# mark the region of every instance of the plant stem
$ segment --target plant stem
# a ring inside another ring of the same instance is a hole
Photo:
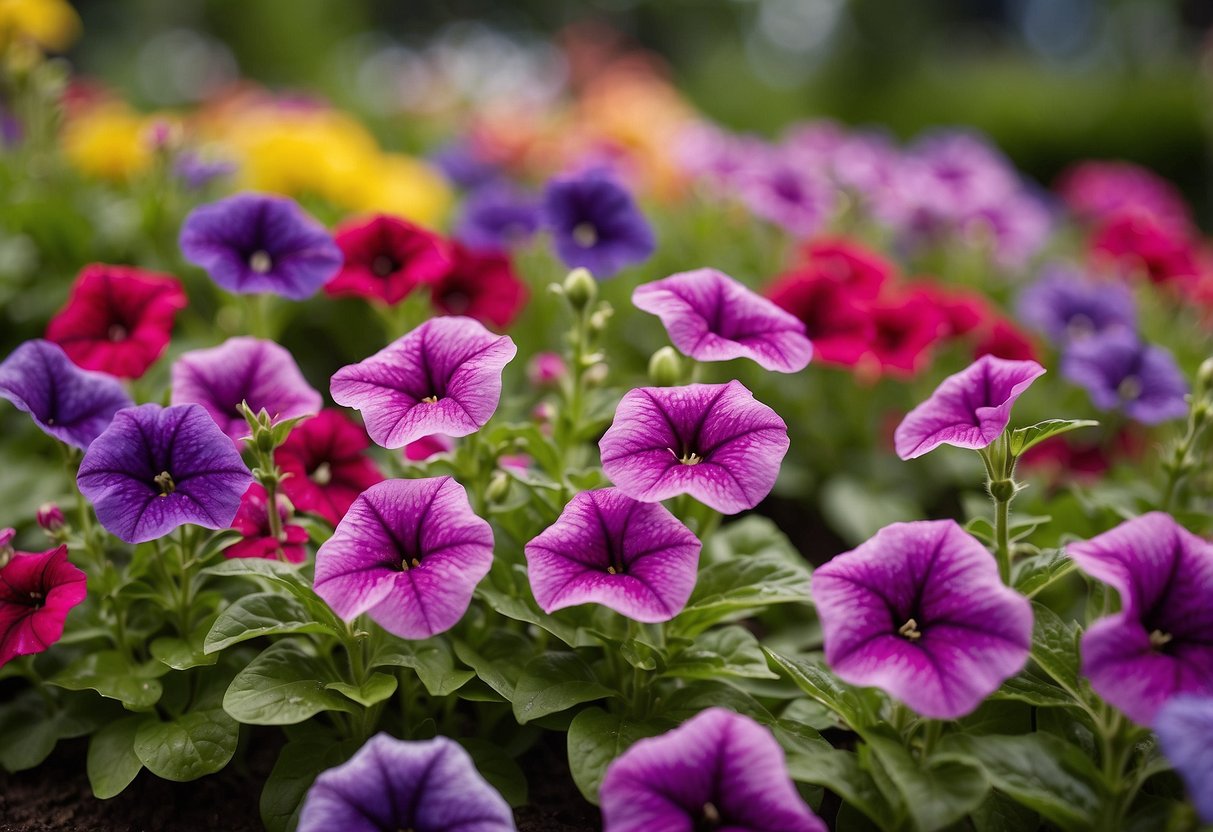
[[[995,500],[995,556],[998,563],[1000,577],[1005,585],[1011,583],[1011,556],[1009,540],[1009,500]]]

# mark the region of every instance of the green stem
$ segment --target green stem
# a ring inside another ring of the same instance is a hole
[[[1011,557],[1009,539],[1009,500],[995,500],[995,556],[998,563],[1000,577],[1004,584],[1011,584]]]

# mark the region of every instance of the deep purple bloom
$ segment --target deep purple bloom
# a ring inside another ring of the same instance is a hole
[[[1213,824],[1213,696],[1177,696],[1166,704],[1159,713],[1154,727],[1165,755],[1182,777],[1199,815],[1204,822]]]
[[[827,827],[802,800],[790,778],[782,750],[769,731],[750,718],[716,706],[702,712],[670,732],[636,742],[608,766],[600,793],[604,832],[690,832],[701,828],[732,832],[826,832]]]
[[[212,529],[228,529],[241,505],[241,498],[254,479],[237,451],[202,407],[192,404],[164,408],[151,403],[120,411],[106,430],[88,447],[76,478],[81,492],[94,504],[98,519],[105,528],[129,544],[155,540],[183,524],[191,523]]]
[[[230,175],[237,170],[237,166],[234,162],[218,159],[209,159],[192,152],[188,151],[179,155],[173,165],[174,174],[178,177],[187,189],[200,191],[216,179]]]
[[[73,447],[84,449],[108,426],[117,412],[134,404],[121,383],[107,374],[80,369],[68,357],[59,345],[43,340],[31,340],[20,345],[0,365],[0,395],[28,414],[43,432]]]
[[[484,157],[473,140],[461,139],[448,143],[431,154],[430,160],[452,183],[465,190],[473,191],[481,187],[495,183],[502,178],[501,168]]]
[[[778,153],[770,152],[753,160],[738,177],[738,194],[753,214],[777,225],[798,238],[807,238],[822,228],[834,210],[835,204],[834,192],[823,174],[798,164]]]
[[[696,384],[680,387],[640,388],[629,391],[618,406],[613,423],[599,442],[604,473],[626,495],[645,502],[655,502],[685,493],[727,515],[755,507],[771,491],[789,444],[786,424],[771,408],[755,400],[750,390],[736,380],[723,384]]]
[[[295,300],[305,299],[313,295],[338,272],[343,262],[342,252],[325,229],[289,198],[252,193],[242,193],[194,209],[185,220],[180,235],[179,245],[186,260],[204,269],[219,286],[236,293],[273,293]]]
[[[1123,410],[1129,417],[1146,424],[1155,424],[1182,417],[1188,412],[1185,396],[1188,391],[1187,382],[1170,352],[1163,347],[1146,344],[1135,333],[1121,329],[1114,329],[1071,343],[1062,355],[1061,372],[1066,379],[1084,388],[1095,405],[1102,410]]]
[[[1076,268],[1061,264],[1054,264],[1044,269],[1041,277],[1021,293],[1018,302],[1018,314],[1022,321],[1041,332],[1056,344],[1063,344],[1097,333],[1116,328],[1132,331],[1136,329],[1136,310],[1132,291],[1121,281],[1103,280],[1088,275]]]
[[[694,587],[701,544],[696,536],[661,504],[634,501],[614,487],[578,493],[565,508],[557,521],[525,546],[531,588],[540,607],[546,612],[586,603],[598,603],[637,621],[652,623],[670,620],[682,610]]]
[[[274,342],[247,337],[235,337],[214,348],[190,351],[181,355],[172,367],[172,404],[195,403],[201,405],[237,446],[251,432],[239,406],[245,401],[255,414],[265,409],[275,421],[318,414],[323,402],[321,394],[308,384],[289,352]]]
[[[507,251],[527,241],[538,231],[540,224],[540,207],[538,199],[508,186],[485,186],[470,195],[464,205],[461,217],[454,236],[471,249],[483,251]]]
[[[641,285],[634,290],[632,298],[635,307],[660,317],[676,348],[698,361],[721,361],[741,357],[750,358],[766,369],[786,373],[797,372],[807,366],[812,354],[812,347],[805,333],[805,324],[798,318],[724,274],[713,269],[699,269]]]
[[[569,268],[585,267],[598,279],[610,278],[623,268],[643,262],[655,251],[656,242],[651,228],[627,191],[606,175],[592,172],[578,177],[562,177],[551,180],[545,190],[542,208],[543,221],[553,234],[557,254]]]
[[[985,354],[964,370],[946,378],[927,399],[907,414],[894,433],[895,452],[904,460],[916,458],[943,444],[970,449],[986,448],[1001,435],[1009,423],[1011,409],[1018,398],[1046,370],[1032,360],[1008,360]]]
[[[974,711],[1001,683],[1021,669],[1028,658],[1033,622],[1029,600],[1000,583],[997,564],[988,550],[951,520],[892,523],[856,549],[838,556],[813,573],[812,592],[823,629],[826,662],[839,677],[852,684],[879,687],[925,717],[953,720]]]
[[[1082,670],[1096,692],[1141,725],[1152,725],[1160,708],[1178,693],[1213,695],[1213,545],[1178,525],[1169,515],[1154,511],[1128,521],[1088,541],[1069,544],[1066,551],[1083,571],[1114,588],[1120,594],[1121,612],[1099,619],[1085,632],[1082,642]]]
[[[466,317],[452,316],[429,320],[369,358],[338,370],[331,379],[331,393],[335,402],[362,411],[368,433],[377,444],[394,450],[432,433],[458,437],[474,433],[491,418],[500,400],[502,368],[512,360],[517,350],[512,338],[492,334],[476,321]]]
[[[365,613],[391,633],[407,639],[421,639],[448,630],[458,622],[468,608],[477,583],[490,571],[493,554],[493,536],[488,523],[472,512],[464,488],[451,477],[384,481],[369,488],[353,502],[330,539],[317,550],[314,589],[338,615],[347,621]]]
[[[348,762],[321,773],[309,790],[299,818],[298,832],[394,832],[399,829],[414,832],[512,832],[516,829],[508,803],[480,776],[467,752],[457,743],[443,736],[424,741],[403,741],[381,732],[368,740]]]

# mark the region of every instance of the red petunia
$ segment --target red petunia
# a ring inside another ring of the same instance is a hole
[[[1197,245],[1184,231],[1165,226],[1143,214],[1125,214],[1111,219],[1099,228],[1091,242],[1092,253],[1098,259],[1110,260],[1130,275],[1144,273],[1152,283],[1158,284],[1174,282],[1184,284],[1196,280],[1200,273],[1199,251]]]
[[[469,316],[487,325],[506,329],[525,305],[528,295],[527,287],[516,275],[509,257],[502,253],[473,251],[457,243],[451,243],[453,262],[449,270],[431,286],[432,302],[436,310],[443,314]]]
[[[335,229],[335,240],[346,258],[341,271],[324,286],[325,292],[332,296],[353,296],[380,300],[389,305],[396,305],[419,286],[439,279],[451,265],[445,241],[434,233],[393,216],[377,215],[368,219],[349,222]]]
[[[383,480],[384,476],[371,458],[366,455],[369,440],[363,428],[348,418],[341,410],[327,409],[297,425],[283,444],[275,452],[275,460],[279,468],[290,475],[282,483],[283,493],[290,499],[297,510],[317,514],[336,526],[358,495],[371,486]]]
[[[996,319],[981,330],[974,346],[973,356],[975,359],[987,354],[1007,360],[1027,360],[1038,361],[1038,352],[1032,340],[1010,321],[1003,319]]]
[[[60,345],[73,362],[84,369],[102,371],[122,378],[140,378],[163,353],[169,344],[176,313],[187,305],[187,298],[178,280],[171,276],[133,267],[92,264],[81,271],[73,287],[67,303],[48,323],[46,339]]]
[[[807,334],[813,346],[814,361],[841,366],[854,366],[867,351],[875,332],[865,299],[855,296],[844,284],[806,269],[802,269],[779,278],[766,292],[769,299],[804,322]]]
[[[914,376],[926,368],[929,362],[931,348],[948,334],[948,320],[946,315],[933,301],[929,295],[914,290],[899,296],[891,296],[871,306],[871,316],[875,331],[870,346],[870,356],[875,359],[875,366],[881,373],[905,378]]]
[[[989,328],[996,316],[988,299],[979,292],[960,290],[951,290],[928,283],[913,284],[913,291],[927,296],[943,315],[945,320],[945,337],[962,337]]]
[[[61,638],[68,612],[86,598],[86,574],[67,560],[67,546],[63,545],[38,554],[18,553],[0,570],[0,667],[18,656],[42,652]]]
[[[871,300],[877,297],[886,283],[892,280],[896,273],[896,268],[877,253],[844,238],[826,238],[816,240],[803,249],[804,267],[815,276],[830,280],[846,289],[853,297]]]
[[[271,528],[268,504],[268,493],[260,483],[253,483],[244,493],[240,507],[230,527],[243,534],[244,539],[223,550],[226,558],[258,558],[284,560],[294,563],[303,563],[307,557],[305,545],[309,536],[303,527],[288,523],[292,513],[285,501],[280,499],[277,509],[281,520],[281,534],[276,539]]]

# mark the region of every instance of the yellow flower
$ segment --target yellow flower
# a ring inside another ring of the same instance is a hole
[[[147,140],[147,120],[122,104],[102,104],[87,110],[69,121],[63,130],[61,141],[64,153],[71,165],[85,175],[116,181],[125,181],[146,170],[151,164],[153,155]]]
[[[351,184],[351,202],[339,201],[356,211],[389,213],[431,227],[438,226],[450,209],[453,199],[451,188],[443,176],[431,166],[412,157],[398,154],[384,154],[360,171]]]
[[[63,0],[0,0],[0,50],[7,50],[10,45],[19,42],[31,42],[44,49],[61,53],[77,39],[81,29],[81,21],[72,6]]]

